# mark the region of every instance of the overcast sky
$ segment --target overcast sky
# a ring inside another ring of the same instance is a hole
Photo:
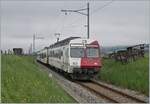
[[[53,43],[56,42],[56,37],[53,35],[56,33],[61,33],[60,40],[68,37],[73,36],[87,37],[87,31],[85,26],[86,24],[86,16],[75,13],[69,13],[66,15],[60,11],[63,9],[79,9],[86,8],[87,1],[69,1],[71,2],[65,1],[37,1],[31,0],[33,1],[1,1],[1,46],[2,50],[11,49],[14,47],[20,47],[27,51],[32,43],[34,33],[39,37],[45,37],[41,40],[36,39],[36,50],[40,49]],[[149,22],[150,24],[149,17],[150,1],[126,1],[116,0],[108,5],[101,9],[102,6],[112,1],[90,1],[90,38],[98,40],[101,46],[129,45],[133,45],[143,43],[149,43],[149,38],[150,33],[149,29],[150,27]]]

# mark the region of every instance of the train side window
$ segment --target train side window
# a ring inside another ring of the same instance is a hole
[[[52,51],[52,55],[54,58],[54,51]]]
[[[62,56],[63,58],[63,51],[60,51],[60,60],[61,58]]]
[[[43,59],[45,55],[45,54],[44,52],[43,55]]]
[[[63,56],[63,51],[61,51],[61,56]]]
[[[51,57],[51,51],[49,51],[49,57]]]
[[[51,50],[50,56],[52,57],[53,55]]]
[[[50,58],[52,55],[51,50],[49,53]]]
[[[49,57],[50,56],[50,52],[48,50],[47,56]]]
[[[65,54],[66,57],[68,57],[68,49],[67,47]]]
[[[53,52],[51,50],[51,57],[53,57]]]
[[[44,55],[44,58],[46,58],[46,52]]]

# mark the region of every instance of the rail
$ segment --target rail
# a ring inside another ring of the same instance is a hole
[[[123,92],[117,90],[109,87],[109,86],[104,85],[97,82],[93,80],[94,81],[88,82],[81,82],[77,81],[76,83],[77,83],[87,89],[94,93],[101,98],[101,97],[106,99],[107,102],[116,103],[146,103],[146,101],[135,97]]]

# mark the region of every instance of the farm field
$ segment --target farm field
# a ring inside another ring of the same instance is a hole
[[[108,83],[114,84],[114,85],[135,90],[136,90],[148,96],[149,96],[149,56],[147,55],[146,54],[144,58],[137,59],[136,61],[125,64],[124,65],[119,62],[115,62],[114,60],[110,59],[103,59],[103,67],[99,75],[99,79],[104,81]]]
[[[5,55],[2,55],[2,59],[1,76],[1,101],[4,103],[10,103],[8,102],[15,103],[19,103],[17,102],[24,103],[36,103],[40,102],[49,103],[60,103],[58,102],[65,103],[72,103],[76,101],[71,97],[61,88],[57,84],[53,78],[49,78],[47,73],[43,71],[40,70],[38,65],[34,62],[32,57],[26,56]]]

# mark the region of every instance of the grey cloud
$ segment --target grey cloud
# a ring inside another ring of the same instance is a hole
[[[27,51],[32,41],[33,34],[36,33],[40,36],[45,37],[45,40],[36,40],[36,49],[40,49],[43,47],[55,42],[56,40],[54,33],[60,33],[62,34],[60,38],[63,39],[70,36],[79,36],[86,37],[86,27],[83,26],[86,24],[86,17],[75,13],[69,13],[67,16],[60,12],[61,9],[75,9],[86,8],[86,1],[72,1],[68,2],[62,1],[12,1],[14,2],[8,1],[2,1],[1,4],[1,23],[2,49],[6,49],[16,47],[24,47],[26,51]],[[90,1],[90,9],[91,13],[90,20],[90,29],[91,37],[98,40],[102,46],[119,45],[126,45],[144,43],[149,43],[149,22],[148,24],[149,18],[148,12],[149,4],[148,6],[149,1],[115,1],[111,4],[101,10],[97,10],[95,13],[91,11],[93,11],[110,1]]]

